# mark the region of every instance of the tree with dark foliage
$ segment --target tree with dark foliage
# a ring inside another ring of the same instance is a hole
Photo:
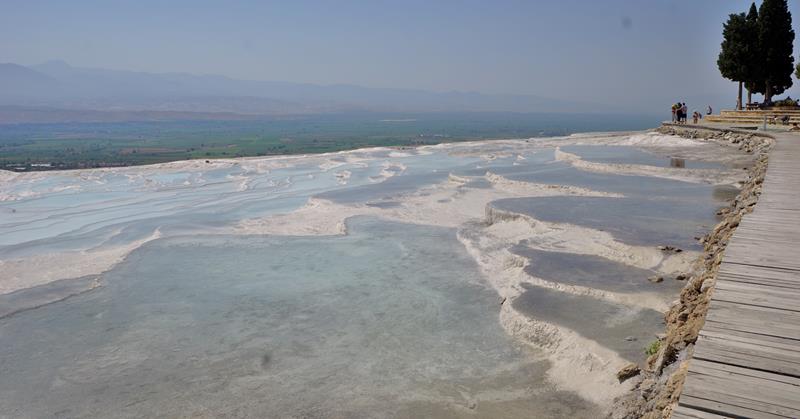
[[[746,53],[747,41],[747,33],[746,16],[743,12],[739,14],[731,14],[728,20],[723,26],[723,40],[717,62],[721,75],[730,80],[738,82],[737,110],[741,110],[742,98],[742,85],[747,79],[745,70],[747,61],[749,58]]]
[[[743,73],[747,90],[747,103],[752,103],[752,94],[757,93],[764,94],[765,82],[762,75],[761,56],[761,51],[759,43],[759,28],[758,11],[755,3],[752,3],[745,19],[745,43],[743,55],[745,56],[743,65],[744,65]]]
[[[759,30],[758,40],[760,48],[762,75],[764,86],[764,103],[771,103],[773,95],[782,93],[793,84],[791,76],[794,69],[793,44],[795,35],[791,25],[792,21],[786,0],[763,0],[758,12]]]

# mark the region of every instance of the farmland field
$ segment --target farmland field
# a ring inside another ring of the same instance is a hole
[[[271,117],[260,120],[232,121],[192,121],[20,124],[0,125],[0,168],[15,170],[40,170],[151,164],[177,160],[331,152],[371,146],[406,146],[481,139],[543,137],[591,131],[634,130],[652,126],[658,119],[652,116],[498,113],[442,113],[408,114],[358,113],[286,117]]]

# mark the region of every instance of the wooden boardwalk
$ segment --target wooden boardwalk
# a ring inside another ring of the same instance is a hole
[[[743,218],[725,251],[705,324],[698,339],[679,403],[673,413],[672,418],[800,418],[800,245],[800,139],[800,135],[775,133],[776,144],[771,151],[762,194],[753,212]]]

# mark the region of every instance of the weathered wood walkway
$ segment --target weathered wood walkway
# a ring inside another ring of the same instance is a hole
[[[753,212],[743,218],[725,251],[706,321],[698,339],[679,403],[673,413],[672,418],[800,418],[800,245],[800,135],[775,133],[776,143],[771,152],[762,194]]]

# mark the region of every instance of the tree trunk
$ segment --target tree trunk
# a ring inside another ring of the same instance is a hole
[[[738,88],[737,105],[737,109],[735,110],[742,110],[742,90],[743,82],[739,80],[738,84]]]
[[[772,100],[771,101],[772,96],[772,92],[771,85],[768,81],[765,86],[764,100],[764,104],[771,104]]]
[[[747,91],[747,104],[752,103],[752,92],[749,88]]]

